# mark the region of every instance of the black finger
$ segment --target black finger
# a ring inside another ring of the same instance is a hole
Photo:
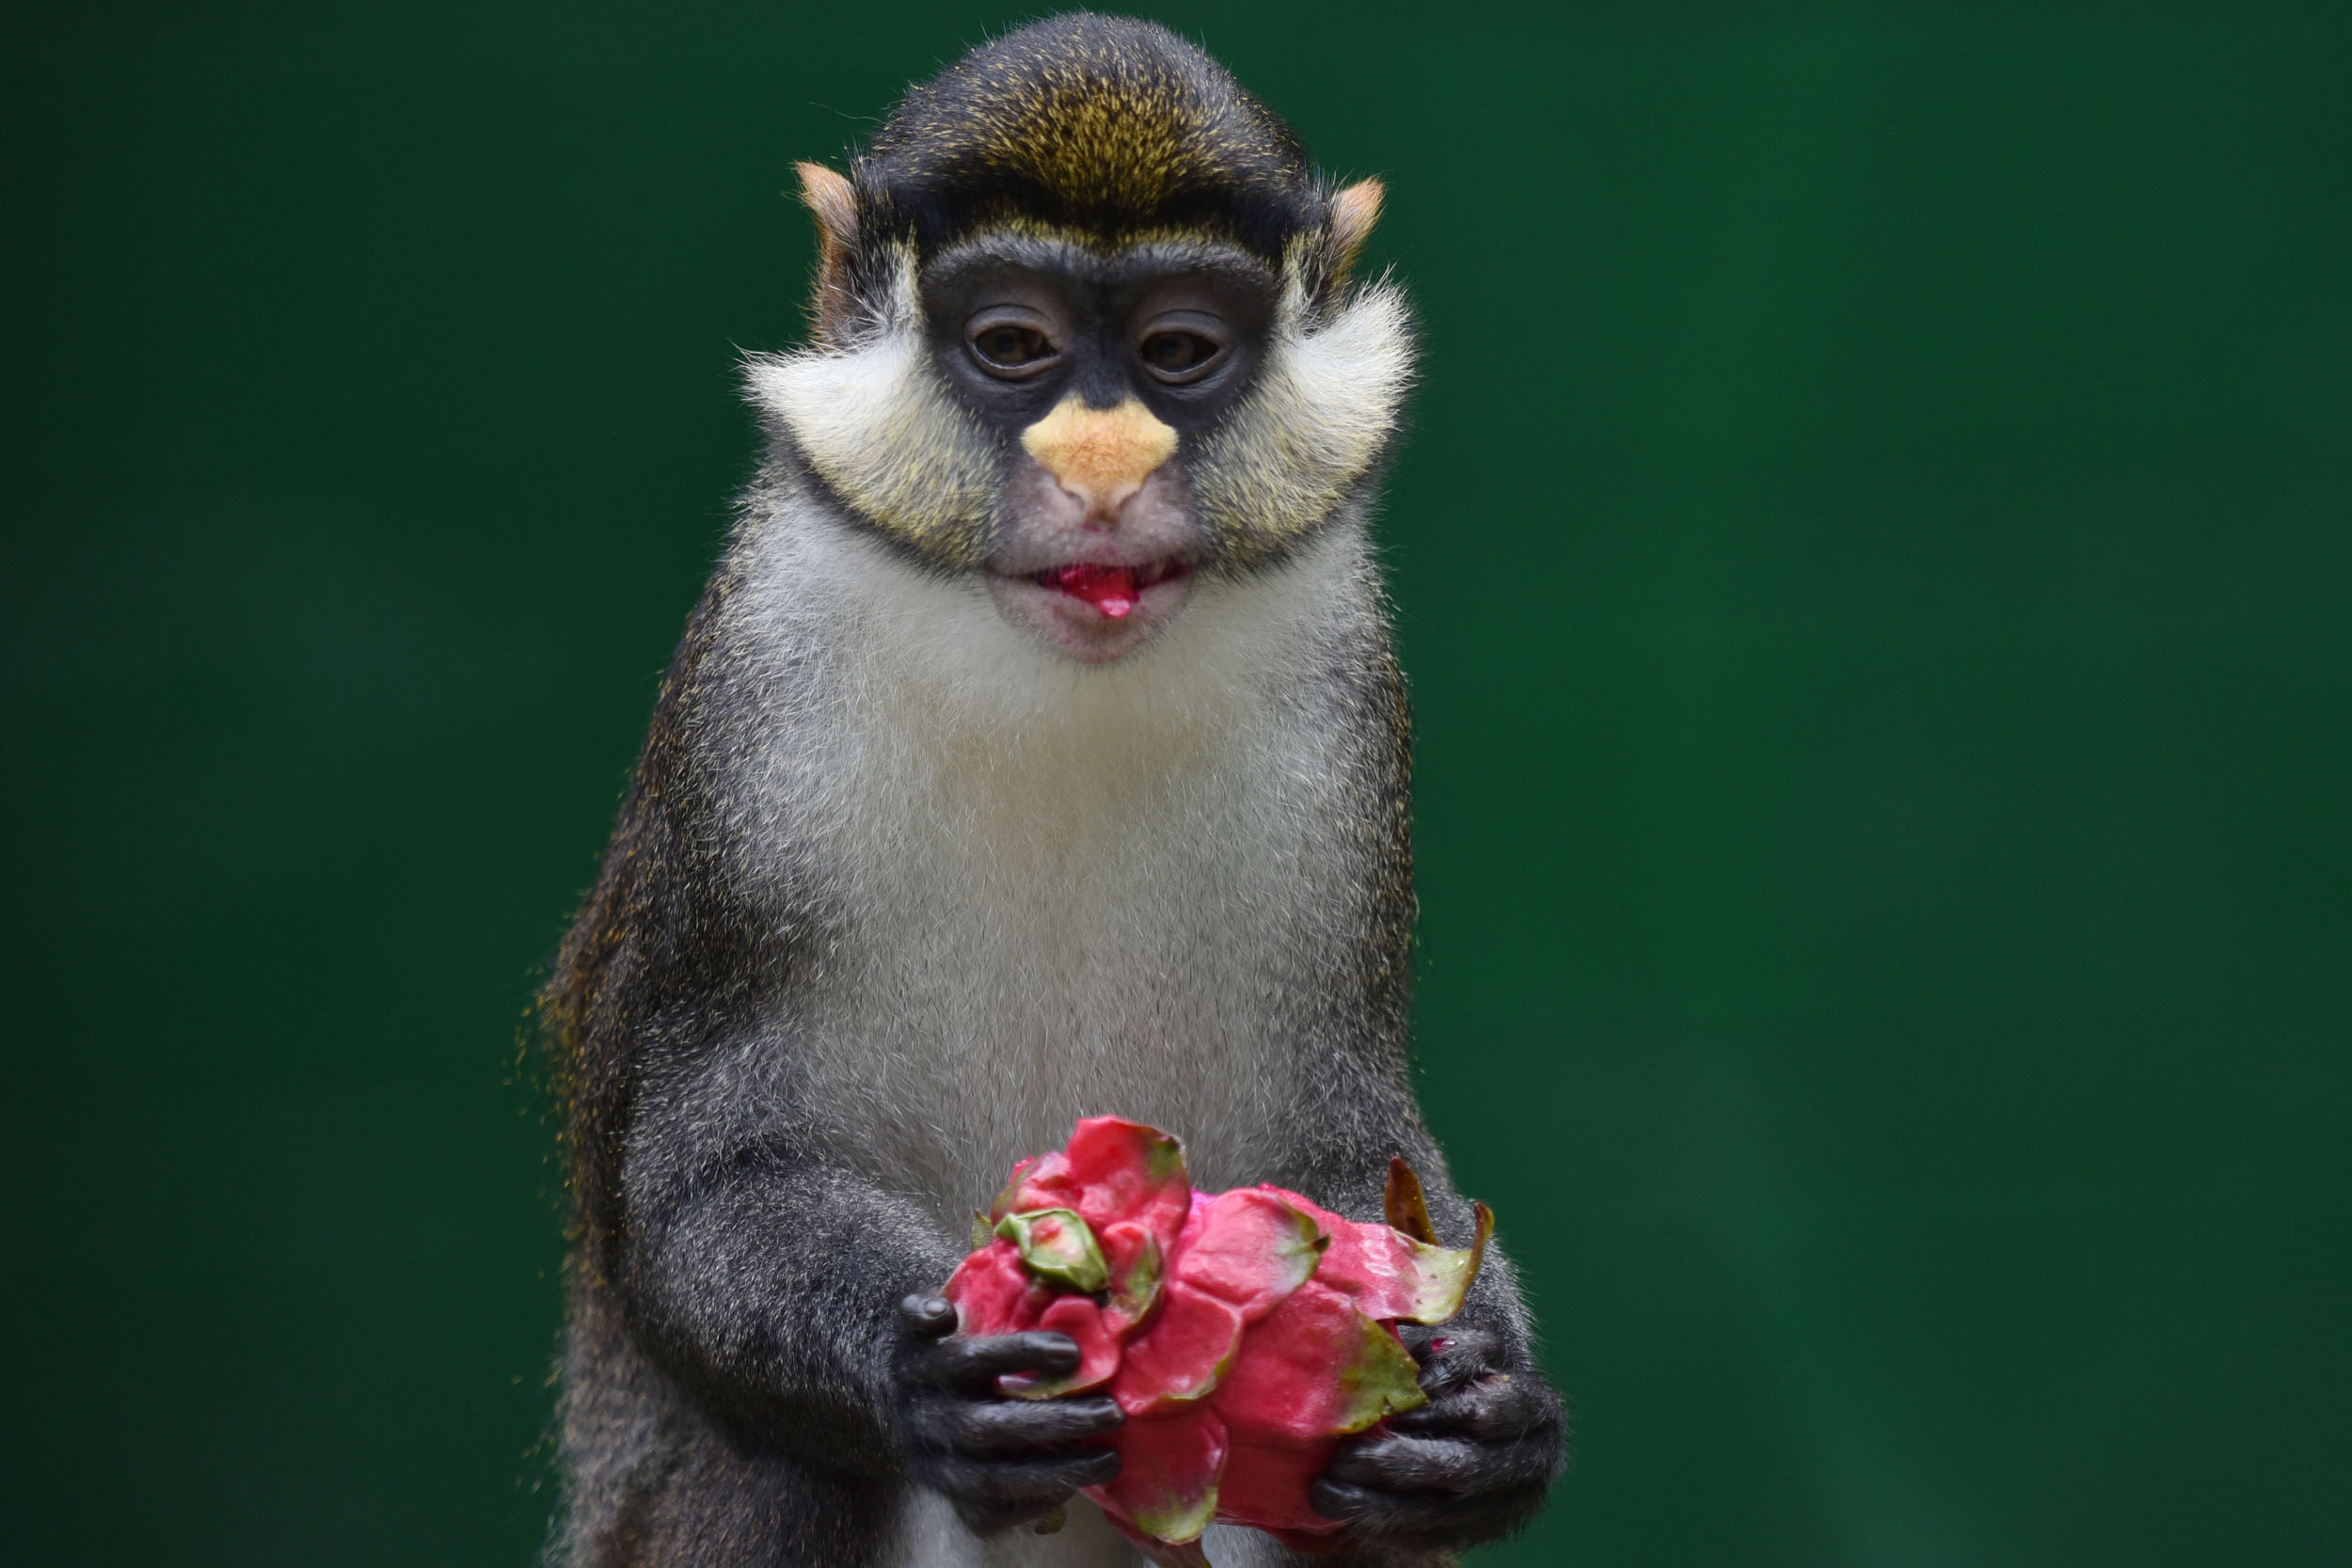
[[[944,1297],[917,1292],[903,1298],[899,1307],[901,1325],[910,1332],[924,1338],[937,1338],[952,1332],[959,1323],[956,1307]]]
[[[936,1374],[951,1382],[984,1385],[999,1375],[1024,1371],[1054,1376],[1074,1371],[1080,1361],[1079,1348],[1069,1336],[1051,1332],[1030,1332],[1019,1334],[978,1337],[943,1341],[934,1352]]]
[[[952,1446],[961,1451],[983,1453],[1008,1453],[1045,1449],[1097,1436],[1120,1425],[1125,1418],[1119,1405],[1108,1397],[1091,1396],[1036,1401],[1002,1400],[958,1402],[947,1422]]]
[[[1512,1438],[1559,1424],[1560,1415],[1556,1398],[1532,1381],[1494,1377],[1390,1418],[1391,1430],[1425,1436],[1455,1436],[1489,1441]]]
[[[1557,1445],[1543,1440],[1487,1444],[1454,1440],[1391,1436],[1345,1448],[1333,1460],[1326,1472],[1332,1480],[1389,1492],[1428,1491],[1460,1495],[1503,1492],[1549,1481],[1557,1460]]]
[[[1465,1497],[1386,1492],[1326,1479],[1311,1483],[1309,1499],[1319,1513],[1348,1524],[1350,1536],[1368,1541],[1416,1545],[1461,1547],[1503,1534],[1526,1522],[1544,1499],[1545,1488],[1538,1486]]]
[[[1425,1363],[1420,1378],[1421,1387],[1434,1400],[1486,1377],[1501,1373],[1492,1336],[1482,1330],[1465,1329],[1451,1338],[1440,1333],[1433,1342],[1430,1359]],[[1436,1348],[1440,1340],[1444,1348]]]
[[[1393,1513],[1395,1499],[1386,1498],[1370,1489],[1349,1482],[1334,1481],[1327,1477],[1318,1479],[1309,1485],[1310,1504],[1324,1517],[1357,1527],[1374,1527]]]
[[[950,1457],[934,1467],[932,1484],[960,1501],[988,1507],[1025,1507],[1035,1503],[1050,1508],[1078,1487],[1105,1484],[1119,1475],[1121,1456],[1108,1449],[1090,1449],[1063,1455],[1020,1460],[995,1460]]]

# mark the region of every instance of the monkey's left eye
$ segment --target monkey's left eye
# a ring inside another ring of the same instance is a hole
[[[1057,356],[1057,351],[1043,332],[1032,326],[1011,323],[995,323],[981,325],[971,333],[970,341],[974,353],[986,368],[996,374],[1017,376],[1030,374],[1044,368]]]
[[[1222,356],[1223,344],[1200,334],[1180,330],[1159,330],[1145,336],[1137,349],[1147,368],[1164,381],[1187,381],[1204,373]]]

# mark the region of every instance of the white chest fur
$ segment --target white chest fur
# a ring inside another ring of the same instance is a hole
[[[751,740],[719,753],[715,794],[736,874],[786,900],[822,892],[832,918],[793,1005],[793,1070],[831,1108],[840,1153],[958,1226],[1019,1156],[1060,1144],[1077,1116],[1116,1113],[1155,1122],[1186,1138],[1197,1180],[1214,1188],[1262,1175],[1269,1117],[1294,1083],[1289,1028],[1361,893],[1333,836],[1335,721],[1311,689],[1321,646],[1369,613],[1373,590],[1359,531],[1339,529],[1288,567],[1240,583],[1200,581],[1187,609],[1156,641],[1107,669],[1073,664],[1001,621],[980,581],[926,575],[818,516],[778,516],[739,560],[743,583],[727,609],[735,698],[765,705]]]

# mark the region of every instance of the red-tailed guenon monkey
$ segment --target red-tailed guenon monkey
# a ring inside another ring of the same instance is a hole
[[[1118,1463],[1087,1441],[1120,1419],[1105,1398],[998,1399],[992,1370],[1069,1365],[1066,1338],[959,1337],[938,1291],[964,1251],[970,1220],[1018,1157],[1060,1145],[1078,1117],[1116,1113],[1178,1132],[1204,1188],[1275,1181],[1351,1216],[1377,1219],[1391,1154],[1420,1169],[1443,1238],[1463,1245],[1473,1223],[1420,1117],[1406,1070],[1411,889],[1407,718],[1364,513],[1412,370],[1411,325],[1394,288],[1350,278],[1381,188],[1327,184],[1286,126],[1200,52],[1154,24],[1073,14],[1009,33],[914,89],[843,174],[802,166],[821,238],[810,346],[748,367],[768,445],[728,546],[673,661],[599,879],[564,946],[544,1003],[565,1095],[576,1226],[562,1412],[566,1498],[552,1552],[569,1565],[1135,1564],[1135,1553],[1084,1503],[1051,1535],[1025,1528]],[[1411,1338],[1433,1402],[1342,1452],[1314,1494],[1362,1564],[1426,1564],[1526,1520],[1562,1463],[1562,1426],[1508,1263],[1493,1251],[1461,1318]],[[1218,1568],[1291,1561],[1267,1537],[1219,1528],[1205,1542]]]

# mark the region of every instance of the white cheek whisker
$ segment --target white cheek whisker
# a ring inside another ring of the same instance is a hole
[[[745,388],[755,404],[783,426],[824,483],[870,520],[945,560],[976,563],[984,528],[1002,484],[1002,461],[995,444],[943,387],[922,335],[910,253],[884,317],[853,345],[746,356]]]

